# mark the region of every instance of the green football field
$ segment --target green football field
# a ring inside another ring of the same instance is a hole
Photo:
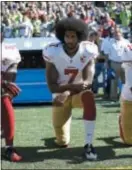
[[[117,169],[122,168],[126,169],[128,168],[132,169],[132,147],[124,145],[119,137],[118,118],[119,113],[120,109],[119,103],[112,103],[107,101],[103,101],[99,99],[96,100],[97,108],[97,117],[95,133],[94,140],[94,145],[98,154],[98,160],[95,162],[87,161],[82,158],[83,147],[84,143],[84,132],[82,116],[82,111],[78,109],[73,110],[73,114],[71,128],[71,142],[69,147],[67,148],[60,149],[55,146],[53,141],[54,139],[54,134],[52,126],[52,113],[51,115],[52,110],[51,106],[47,106],[43,105],[39,106],[15,107],[16,117],[16,127],[15,144],[18,150],[23,156],[23,161],[19,163],[11,163],[2,159],[2,169],[24,169],[22,170],[29,169],[84,169],[101,168],[103,169],[108,168],[112,168]],[[1,143],[4,145],[4,142]]]

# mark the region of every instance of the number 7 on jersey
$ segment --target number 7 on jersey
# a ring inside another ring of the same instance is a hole
[[[64,70],[64,74],[67,75],[71,76],[70,77],[68,83],[68,84],[72,83],[75,79],[78,73],[78,69],[74,68],[76,69],[72,68],[74,69],[70,68],[72,69],[68,68]]]

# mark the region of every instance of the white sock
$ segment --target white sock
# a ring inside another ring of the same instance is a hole
[[[94,132],[95,126],[95,119],[94,121],[84,120],[85,134],[85,144],[92,144]]]

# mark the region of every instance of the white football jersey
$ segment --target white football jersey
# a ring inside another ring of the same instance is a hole
[[[79,48],[75,55],[72,58],[70,57],[66,53],[63,48],[63,44],[61,43],[52,44],[43,49],[43,59],[54,64],[59,74],[58,84],[66,84],[72,79],[73,79],[72,83],[75,84],[83,81],[82,76],[82,72],[85,67],[88,63],[89,61],[97,57],[98,55],[98,49],[96,45],[91,42],[87,41],[85,41],[80,43]],[[94,67],[93,70],[94,72]]]
[[[3,41],[2,46],[2,50],[1,65],[1,71],[6,72],[11,65],[14,64],[18,64],[21,60],[20,54],[18,49],[17,49],[16,45],[7,43],[4,43]]]

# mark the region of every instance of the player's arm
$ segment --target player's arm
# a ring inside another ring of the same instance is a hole
[[[2,79],[7,81],[10,82],[14,82],[16,80],[16,76],[17,68],[18,64],[13,64],[10,66],[9,67],[6,72],[2,72]]]
[[[66,91],[74,92],[77,93],[83,90],[83,89],[87,86],[83,84],[85,83],[77,84],[72,84],[72,82],[69,83],[65,85],[61,85],[57,83],[58,77],[58,75],[59,77],[58,72],[56,68],[53,63],[49,62],[46,62],[46,75],[48,86],[51,92],[54,93],[62,93]]]
[[[2,72],[1,76],[2,74],[1,86],[2,84],[2,95],[4,95],[8,93],[9,94],[11,98],[18,95],[20,91],[20,90],[16,84],[14,83],[12,82],[14,82],[16,78],[17,68],[18,64],[14,64],[10,65],[6,72]]]
[[[57,82],[58,79],[58,75],[59,77],[58,72],[56,68],[53,63],[49,62],[46,62],[46,75],[48,86],[51,92],[54,93],[62,93],[68,90],[70,91],[72,88],[71,89],[71,84],[61,85],[60,86]]]
[[[72,80],[70,76],[69,79],[70,81],[65,85],[61,85],[57,83],[58,77],[59,77],[58,72],[54,64],[52,54],[53,56],[52,51],[52,49],[48,47],[46,47],[43,51],[43,57],[46,63],[46,74],[48,86],[51,92],[54,93],[62,93],[66,91],[74,92],[78,92],[78,91],[80,92],[84,87],[83,88],[83,83],[81,84],[72,84],[74,80],[75,77],[73,75],[72,78],[73,78]],[[53,52],[54,54],[54,49]]]

